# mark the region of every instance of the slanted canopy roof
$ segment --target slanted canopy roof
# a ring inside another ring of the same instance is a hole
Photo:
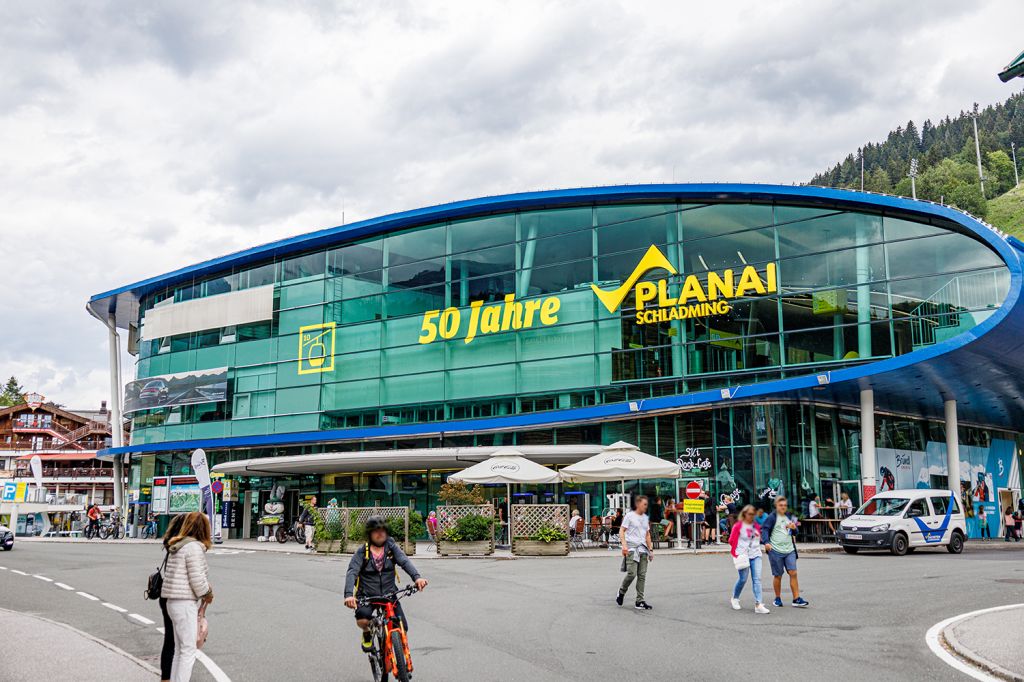
[[[509,448],[497,451],[491,457],[449,477],[450,480],[459,480],[471,484],[535,484],[554,483],[559,481],[559,475],[554,471],[525,458],[518,450]]]
[[[1016,77],[1024,77],[1024,52],[1022,52],[1006,66],[1003,71],[999,73],[999,77],[1004,83]]]
[[[603,449],[600,453],[577,463],[561,469],[560,473],[563,480],[573,482],[590,482],[613,481],[654,478],[679,478],[681,469],[677,464],[640,451],[636,446],[622,441],[619,441]]]

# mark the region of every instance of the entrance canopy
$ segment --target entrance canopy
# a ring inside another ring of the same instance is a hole
[[[503,449],[494,453],[491,457],[449,477],[449,480],[460,480],[468,484],[539,484],[560,482],[559,475],[554,471],[523,457],[519,451],[512,449]]]
[[[595,482],[658,478],[679,478],[681,469],[678,464],[641,452],[636,446],[620,441],[605,448],[599,453],[587,459],[564,468],[560,472],[563,480],[573,482]]]
[[[500,451],[510,449],[506,446],[480,446],[457,448],[432,448],[324,453],[305,455],[258,458],[219,463],[211,471],[226,474],[244,476],[275,476],[313,474],[352,473],[399,470],[459,469],[487,460]],[[582,460],[603,450],[601,445],[522,445],[515,448],[517,453],[537,464],[565,464]]]

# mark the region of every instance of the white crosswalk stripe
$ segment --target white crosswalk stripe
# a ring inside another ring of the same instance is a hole
[[[74,588],[64,583],[59,582],[55,582],[54,585],[60,588],[65,590],[72,591],[74,590]]]
[[[19,570],[13,569],[12,568],[10,572],[16,574],[24,576],[28,575],[27,573]]]
[[[121,607],[111,603],[103,602],[102,605],[103,606],[110,609],[120,613],[126,613],[128,610]]]
[[[79,591],[75,593],[83,597],[93,601],[99,601],[99,598],[88,593],[80,591]]]
[[[48,577],[36,574],[34,574],[33,577],[46,582],[53,582],[53,579],[52,579]]]
[[[153,625],[154,621],[147,618],[138,614],[132,613],[128,616],[145,625]]]

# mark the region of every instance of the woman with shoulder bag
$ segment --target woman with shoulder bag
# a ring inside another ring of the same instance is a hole
[[[730,602],[734,610],[741,610],[739,598],[749,576],[751,580],[755,603],[755,614],[766,614],[770,612],[762,602],[761,575],[762,558],[761,541],[761,527],[755,522],[756,511],[752,505],[746,505],[741,511],[736,522],[732,527],[729,540],[731,554],[738,576]]]
[[[175,651],[171,669],[171,682],[186,682],[190,679],[198,648],[197,641],[199,636],[200,600],[204,606],[213,601],[213,593],[208,580],[208,567],[205,553],[212,543],[209,520],[203,513],[191,512],[183,516],[179,530],[168,542],[169,557],[164,575],[162,593],[174,631]]]
[[[171,669],[174,656],[175,645],[174,640],[174,628],[167,610],[167,599],[162,596],[162,586],[161,595],[158,601],[161,611],[164,630],[164,636],[160,660],[161,682],[168,682],[171,678]],[[163,539],[163,544],[165,555],[169,560],[169,543],[177,534],[181,527],[183,516],[178,514],[171,519]],[[167,569],[165,562],[163,572]]]

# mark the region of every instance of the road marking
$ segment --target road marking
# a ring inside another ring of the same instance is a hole
[[[155,629],[161,634],[166,634],[165,630],[163,627],[159,627]]]
[[[60,588],[65,590],[72,591],[74,590],[74,588],[66,584],[59,582],[55,582],[54,585]]]
[[[99,601],[99,598],[88,593],[80,591],[79,591],[75,593],[83,597],[93,601]]]
[[[134,619],[139,622],[145,625],[153,625],[154,621],[147,618],[138,614],[132,613],[128,616]]]
[[[213,661],[203,652],[201,650],[196,653],[197,660],[203,664],[214,679],[218,682],[231,682],[230,677]]]
[[[121,607],[111,603],[103,602],[102,605],[103,606],[119,613],[126,613],[128,610]]]
[[[39,579],[46,582],[53,582],[53,579],[41,575],[35,574],[34,573],[32,577]]]
[[[1,566],[0,565],[0,570],[7,570],[7,567]]]
[[[999,682],[1000,679],[967,663],[946,649],[941,642],[941,633],[949,626],[973,616],[1021,607],[1021,603],[978,610],[954,616],[946,619],[932,626],[926,633],[926,643],[933,653],[944,662],[959,671],[977,680],[981,680],[985,682]]]
[[[10,572],[16,574],[24,576],[25,576],[29,575],[27,573],[19,570],[13,569],[11,569]]]

